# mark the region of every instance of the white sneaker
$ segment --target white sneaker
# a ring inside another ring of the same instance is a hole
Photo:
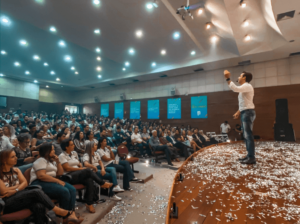
[[[124,189],[123,189],[118,185],[114,187],[112,191],[115,192],[124,192]]]
[[[109,198],[112,200],[117,201],[121,201],[123,199],[121,198],[116,195],[113,196]]]

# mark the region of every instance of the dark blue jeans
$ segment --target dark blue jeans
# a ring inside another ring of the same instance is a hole
[[[152,154],[148,144],[143,142],[135,144],[139,147],[140,153],[141,156],[145,155],[144,148],[145,147],[146,152],[150,157]]]
[[[105,167],[106,174],[103,176],[102,177],[101,171],[101,167],[100,165],[96,167],[98,168],[97,174],[101,179],[108,180],[113,183],[113,186],[110,188],[109,195],[111,198],[114,194],[114,192],[112,191],[114,187],[118,185],[117,178],[116,169],[113,167]]]
[[[60,185],[60,184],[49,182],[44,182],[37,179],[30,184],[33,185],[40,185],[45,193],[47,195],[52,199],[57,199],[61,208],[67,210],[75,210],[76,193],[76,189],[70,184],[65,182],[65,186]]]
[[[246,147],[248,154],[247,156],[250,158],[255,158],[255,147],[253,133],[252,134],[253,128],[253,124],[256,117],[256,115],[255,110],[251,109],[247,110],[245,110],[241,112],[241,125],[243,132],[244,137],[245,139]]]
[[[113,167],[115,168],[117,172],[119,172],[123,174],[123,188],[126,190],[130,188],[130,184],[129,183],[134,177],[134,175],[130,165],[128,161],[122,160],[121,161],[120,159],[119,164],[115,164],[111,163],[105,167]]]

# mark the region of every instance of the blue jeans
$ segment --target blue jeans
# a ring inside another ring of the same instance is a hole
[[[134,175],[130,165],[128,161],[123,160],[119,160],[119,164],[115,164],[111,163],[110,164],[106,166],[106,168],[110,167],[114,167],[115,168],[117,172],[123,173],[123,188],[126,190],[130,188],[130,184],[129,183],[134,177]]]
[[[255,121],[256,115],[255,110],[251,109],[247,110],[245,110],[241,112],[241,127],[243,131],[243,134],[245,139],[246,147],[248,154],[247,156],[250,158],[255,158],[255,147],[253,133],[252,134],[254,119]]]
[[[46,194],[52,199],[57,199],[61,208],[67,210],[75,210],[76,193],[76,189],[70,184],[69,183],[65,183],[65,187],[59,184],[51,182],[44,182],[37,179],[30,184],[33,185],[40,185],[45,194]]]
[[[20,170],[22,173],[23,175],[24,173],[27,169],[32,168],[33,164],[34,163],[30,163],[30,164],[23,165],[16,168],[20,169]]]
[[[113,183],[113,185],[110,189],[109,194],[110,197],[114,195],[114,192],[112,191],[114,187],[118,185],[117,178],[116,169],[113,167],[105,167],[106,174],[103,177],[101,174],[101,167],[100,165],[96,167],[98,168],[97,175],[102,179],[108,180]]]
[[[138,143],[135,145],[139,147],[140,154],[141,156],[145,155],[144,148],[145,147],[146,152],[150,157],[152,154],[150,148],[149,150],[149,145],[147,143],[141,142],[142,143]]]

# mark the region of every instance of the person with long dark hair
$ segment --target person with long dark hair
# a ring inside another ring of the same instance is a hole
[[[65,173],[72,177],[69,183],[73,185],[78,184],[82,184],[86,186],[86,199],[85,197],[86,205],[86,209],[91,213],[95,213],[95,210],[93,206],[94,202],[93,200],[94,192],[94,181],[103,188],[110,188],[113,184],[105,182],[96,175],[93,171],[82,166],[79,160],[78,154],[74,149],[75,146],[72,139],[66,139],[61,142],[61,147],[63,151],[59,156],[59,160],[64,170]]]
[[[17,163],[17,159],[16,154],[13,149],[8,149],[0,152],[0,196],[3,200],[5,202],[4,213],[5,214],[14,212],[29,208],[32,211],[34,218],[36,224],[45,224],[45,219],[46,209],[53,210],[58,217],[69,217],[68,223],[81,223],[72,212],[58,207],[54,205],[50,198],[38,187],[33,189],[27,188],[28,184],[25,178],[19,169],[14,167]]]
[[[76,151],[80,158],[82,158],[85,152],[86,147],[85,144],[85,140],[83,131],[79,131],[75,133],[74,139],[75,151]]]

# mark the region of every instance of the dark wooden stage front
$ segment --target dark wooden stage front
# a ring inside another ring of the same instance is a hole
[[[208,147],[195,153],[191,162],[191,157],[185,161],[179,170],[175,178],[170,194],[166,224],[199,224],[203,223],[207,224],[220,223],[265,223],[270,224],[293,223],[297,223],[300,218],[300,197],[299,193],[300,185],[300,145],[296,143],[289,143],[267,142],[260,141],[256,143],[256,151],[257,165],[242,165],[238,162],[238,158],[243,156],[246,151],[244,143],[237,143],[229,144],[225,143]],[[170,214],[173,203],[174,201],[178,207],[178,219],[170,218]],[[184,179],[182,182],[177,180],[179,173],[184,174]]]

